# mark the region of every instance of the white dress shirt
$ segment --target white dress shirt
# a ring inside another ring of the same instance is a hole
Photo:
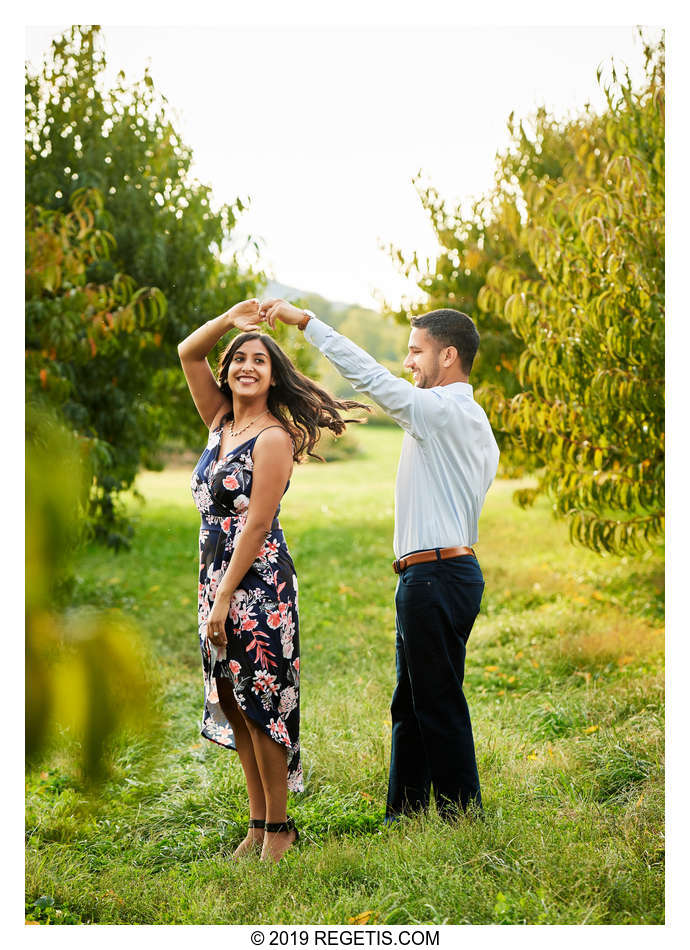
[[[417,550],[460,545],[471,546],[478,541],[478,520],[487,491],[497,471],[499,450],[485,411],[474,401],[472,385],[458,382],[423,390],[394,375],[354,343],[314,316],[305,328],[305,337],[322,352],[355,389],[366,394],[405,430],[396,480],[394,550],[396,559]]]

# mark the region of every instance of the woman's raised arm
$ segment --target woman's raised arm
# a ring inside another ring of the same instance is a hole
[[[260,321],[258,300],[252,299],[237,304],[221,315],[207,322],[195,330],[178,345],[178,352],[182,366],[193,400],[200,415],[206,425],[210,427],[219,410],[230,403],[221,391],[206,358],[213,347],[226,333],[235,328],[245,331],[258,330]]]

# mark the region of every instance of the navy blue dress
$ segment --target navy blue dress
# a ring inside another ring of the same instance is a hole
[[[228,567],[234,546],[246,522],[252,483],[253,463],[252,450],[258,435],[234,448],[224,458],[218,459],[222,425],[211,431],[207,445],[192,474],[191,487],[195,503],[201,515],[199,543],[200,565],[198,596],[198,630],[202,657],[205,695],[201,735],[227,748],[236,749],[232,728],[220,706],[216,682],[218,677],[230,678],[238,706],[274,740],[285,747],[288,767],[288,788],[293,791],[303,791],[299,736],[299,683],[298,586],[294,566],[278,519],[279,507],[270,530],[256,559],[234,593],[225,627],[227,647],[215,647],[206,636],[206,625],[218,586]]]

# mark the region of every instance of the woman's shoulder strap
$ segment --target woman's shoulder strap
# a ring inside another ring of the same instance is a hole
[[[270,429],[279,428],[283,431],[289,436],[290,434],[284,426],[277,424],[274,425],[266,426],[254,437],[255,441],[264,432]]]
[[[289,437],[294,448],[294,441],[292,437],[288,431],[284,426],[279,424],[274,425],[266,426],[255,436],[253,440],[254,442],[266,431],[270,429],[278,428],[282,430]]]

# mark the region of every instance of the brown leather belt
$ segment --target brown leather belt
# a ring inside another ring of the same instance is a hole
[[[392,562],[393,569],[396,574],[400,574],[408,567],[417,564],[452,558],[460,556],[471,556],[476,557],[472,548],[465,546],[457,546],[455,547],[437,548],[413,553]]]

